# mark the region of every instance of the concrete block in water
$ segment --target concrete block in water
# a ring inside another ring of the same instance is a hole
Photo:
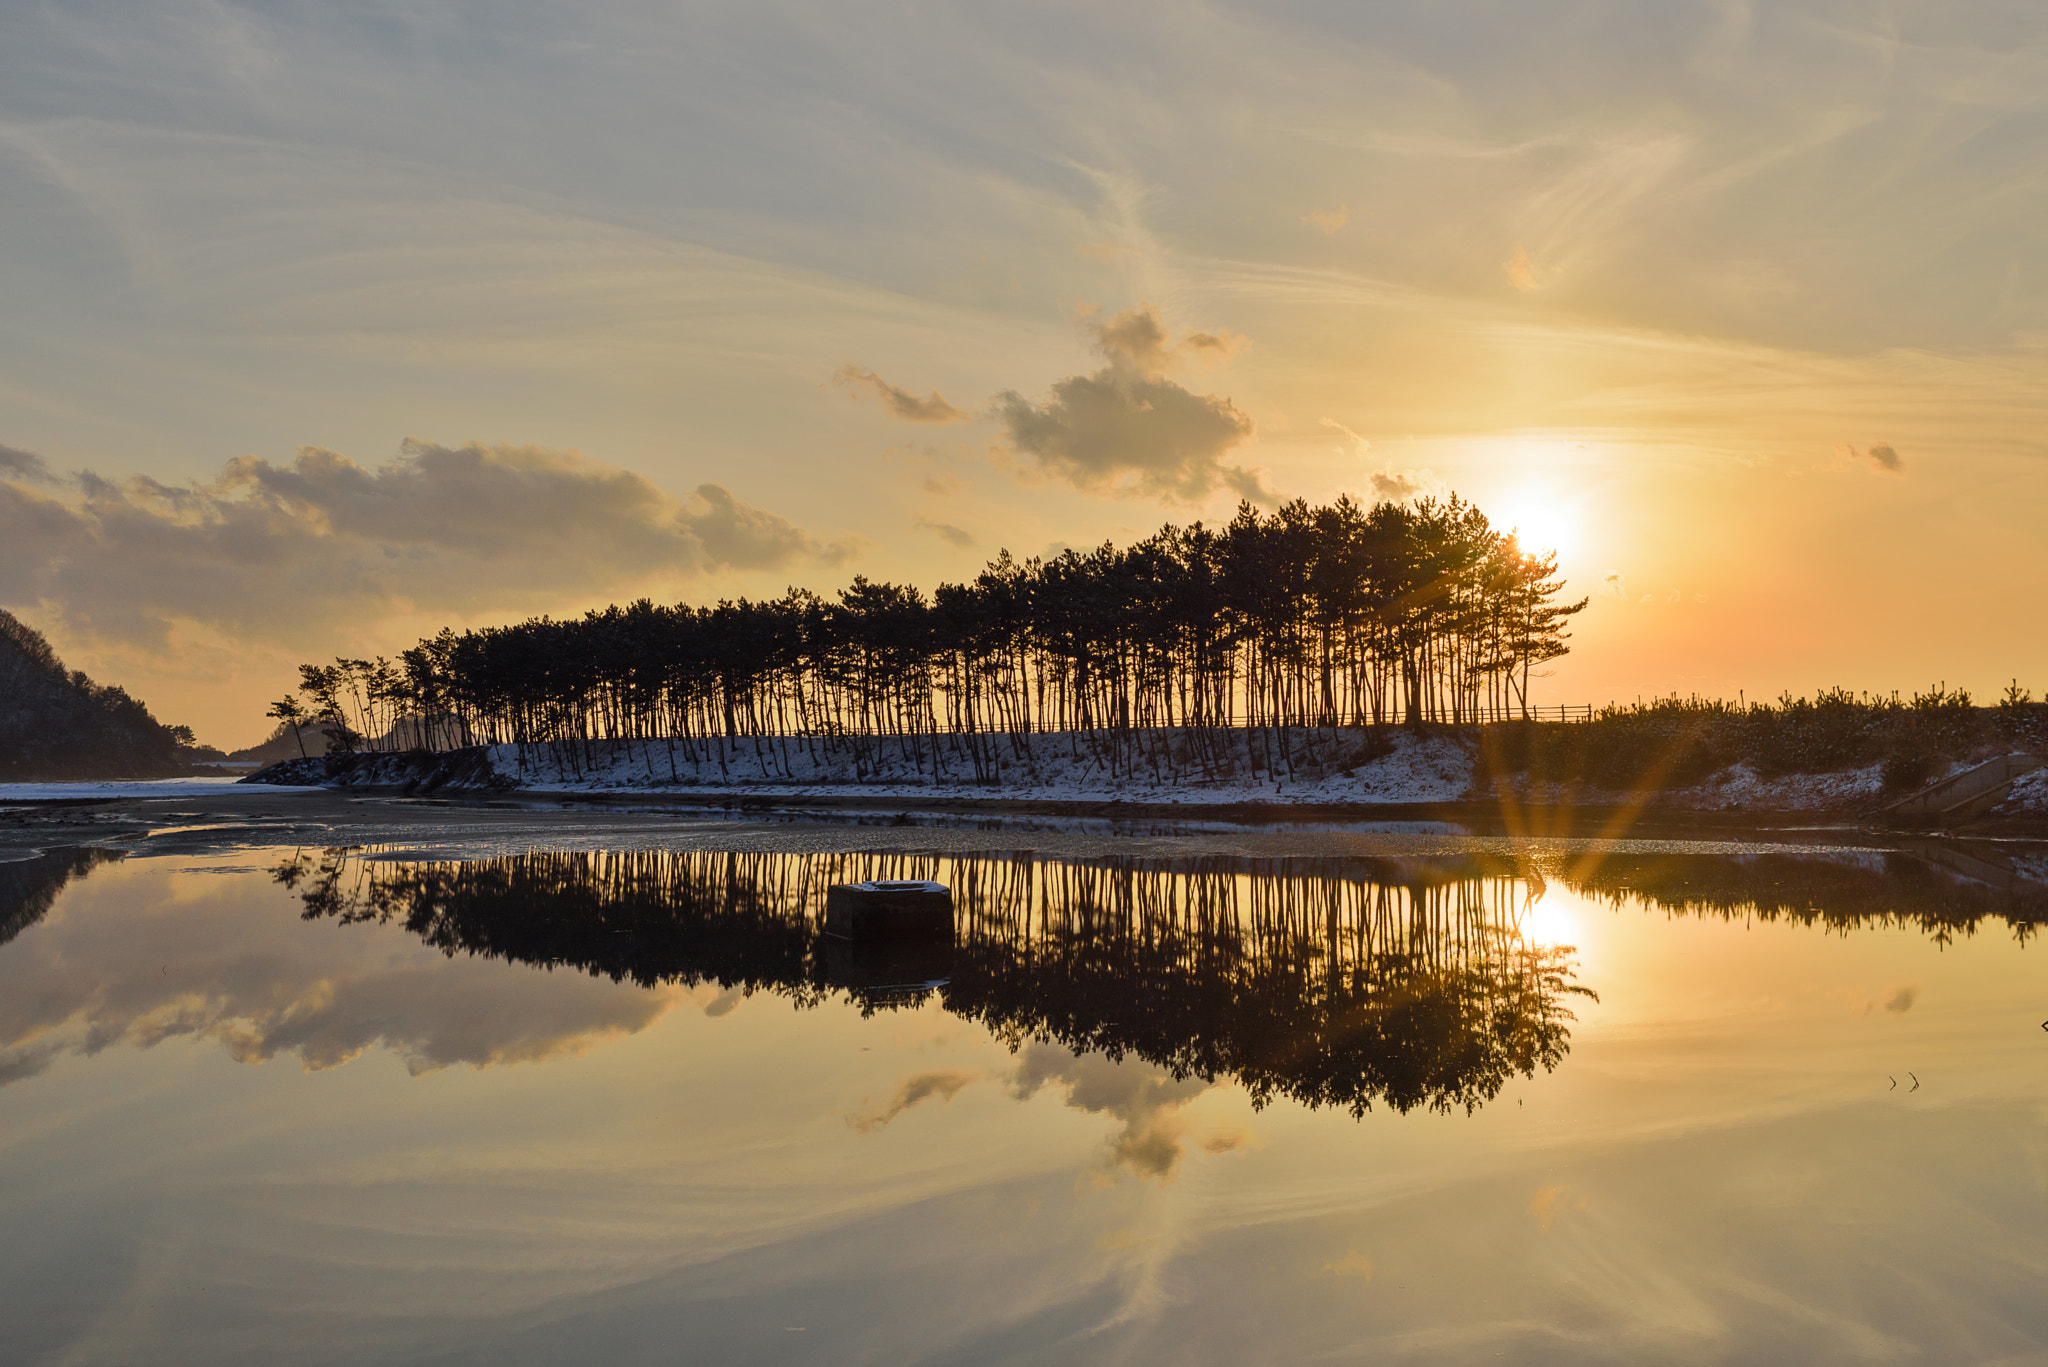
[[[828,936],[859,942],[926,939],[951,939],[953,931],[953,909],[950,891],[942,884],[929,881],[874,881],[833,886],[827,890],[824,933]]]

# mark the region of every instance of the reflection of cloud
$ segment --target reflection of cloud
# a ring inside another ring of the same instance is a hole
[[[1560,1186],[1544,1186],[1535,1191],[1526,1212],[1535,1217],[1543,1229],[1548,1230],[1559,1215],[1568,1211],[1584,1210],[1584,1201],[1567,1203],[1564,1198],[1564,1188]]]
[[[1877,469],[1890,473],[1901,473],[1903,466],[1903,460],[1891,445],[1879,443],[1868,448],[1862,453]]]
[[[204,622],[240,638],[301,637],[393,608],[456,610],[507,604],[526,592],[595,593],[651,575],[784,567],[802,558],[840,559],[845,555],[779,515],[745,504],[716,483],[680,500],[634,473],[569,452],[510,446],[444,446],[408,440],[394,460],[370,469],[328,449],[303,448],[285,465],[246,455],[227,463],[214,481],[174,487],[143,476],[118,484],[84,472],[75,479],[76,497],[55,499],[0,480],[0,600],[54,603],[71,629],[104,639],[160,643],[174,618]]]
[[[870,369],[848,364],[843,366],[833,375],[834,383],[850,388],[863,387],[875,393],[888,413],[898,420],[915,423],[942,424],[966,421],[972,416],[956,408],[935,391],[921,397],[888,382]]]
[[[1096,347],[1109,363],[1102,369],[1056,382],[1048,398],[1035,404],[1013,390],[999,396],[994,407],[1013,449],[1042,469],[1086,490],[1200,499],[1223,484],[1251,499],[1272,500],[1255,474],[1241,466],[1223,464],[1224,455],[1253,436],[1255,424],[1226,397],[1195,394],[1167,377],[1164,372],[1184,357],[1229,354],[1238,339],[1214,333],[1192,333],[1173,344],[1157,310],[1146,304],[1102,319],[1083,315]]]
[[[719,1018],[731,1013],[744,1000],[746,993],[741,986],[732,986],[726,988],[703,1008],[703,1015],[712,1018]]]
[[[935,1098],[942,1102],[948,1102],[963,1089],[982,1075],[958,1070],[936,1070],[911,1076],[900,1084],[892,1100],[881,1108],[871,1109],[847,1118],[848,1125],[859,1133],[868,1133],[885,1126],[904,1112],[924,1102]]]
[[[1193,1078],[1177,1079],[1162,1071],[1132,1063],[1117,1063],[1096,1054],[1079,1055],[1055,1045],[1034,1042],[1022,1051],[1011,1079],[1012,1094],[1024,1100],[1049,1084],[1065,1086],[1068,1105],[1086,1111],[1112,1115],[1124,1123],[1110,1144],[1110,1163],[1140,1176],[1171,1181],[1180,1162],[1185,1124],[1178,1112],[1184,1104],[1216,1084]],[[1231,1135],[1222,1151],[1241,1146],[1242,1139]]]
[[[167,869],[124,867],[88,878],[0,956],[0,1047],[10,1067],[38,1069],[72,1029],[83,1031],[73,1046],[90,1053],[121,1044],[144,1048],[177,1036],[216,1040],[238,1061],[257,1062],[294,1053],[308,1070],[338,1066],[379,1044],[397,1054],[415,1075],[458,1064],[482,1067],[581,1054],[604,1040],[644,1030],[666,1012],[675,995],[578,975],[537,973],[478,958],[447,958],[397,926],[309,926],[284,910],[282,893],[260,874],[208,877],[198,898]]]
[[[1918,985],[1908,984],[1895,988],[1884,1004],[1884,1008],[1887,1012],[1901,1014],[1910,1011],[1917,1001]]]
[[[1326,1261],[1323,1267],[1323,1272],[1338,1275],[1356,1276],[1369,1281],[1374,1274],[1374,1265],[1372,1261],[1355,1251],[1349,1251],[1343,1258]]]

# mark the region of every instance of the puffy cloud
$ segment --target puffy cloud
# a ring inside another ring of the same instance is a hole
[[[1890,473],[1902,473],[1904,461],[1892,446],[1880,443],[1869,447],[1861,454],[1879,470]]]
[[[1370,483],[1376,498],[1392,502],[1398,502],[1411,498],[1424,491],[1426,485],[1414,476],[1388,468],[1373,472],[1370,476]]]
[[[54,476],[42,458],[33,453],[0,443],[0,476],[37,482],[54,482]]]
[[[1225,485],[1256,501],[1272,500],[1253,471],[1224,463],[1223,456],[1255,435],[1253,421],[1224,396],[1195,394],[1167,377],[1165,372],[1184,359],[1231,354],[1238,339],[1215,333],[1190,333],[1174,344],[1156,308],[1145,305],[1104,318],[1084,314],[1084,323],[1108,364],[1102,369],[1055,382],[1047,399],[1034,403],[1013,390],[999,395],[994,407],[1013,449],[1044,470],[1089,491],[1156,495],[1194,501]]]
[[[302,448],[283,465],[250,455],[232,460],[213,481],[173,487],[143,476],[117,483],[82,471],[62,498],[0,480],[0,603],[46,605],[76,634],[128,643],[159,644],[174,620],[188,618],[240,639],[307,639],[336,623],[410,607],[429,611],[520,610],[535,592],[557,597],[602,593],[658,576],[686,576],[728,569],[779,569],[805,557],[835,562],[846,554],[776,514],[743,503],[721,486],[708,483],[677,499],[637,474],[570,452],[519,446],[443,445],[408,440],[393,460],[371,469],[328,449]]]
[[[865,388],[876,394],[889,414],[899,420],[916,423],[941,424],[965,421],[973,416],[954,407],[935,391],[922,397],[888,382],[870,369],[847,364],[834,374],[834,383],[850,388]]]

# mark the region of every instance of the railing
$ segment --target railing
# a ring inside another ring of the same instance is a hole
[[[1059,724],[1035,720],[1018,725],[979,724],[973,732],[941,723],[933,727],[886,727],[806,732],[771,728],[734,733],[734,738],[745,739],[758,734],[762,737],[881,738],[965,735],[999,736],[1019,733],[1052,735],[1104,733],[1120,731],[1197,730],[1245,731],[1270,729],[1275,723],[1234,720],[1226,724],[1166,723],[1149,722],[1120,726],[1113,722],[1097,722],[1088,726]],[[1454,717],[1424,719],[1431,725],[1478,725],[1517,721],[1590,722],[1599,708],[1592,704],[1561,704],[1523,708],[1466,707]],[[1285,723],[1289,730],[1353,729],[1373,724],[1362,714],[1332,724],[1312,721]],[[703,739],[723,739],[723,733],[691,733]],[[1398,727],[1404,723],[1395,719],[1381,724]]]

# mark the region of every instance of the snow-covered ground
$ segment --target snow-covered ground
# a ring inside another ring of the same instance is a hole
[[[653,791],[758,797],[970,798],[979,800],[1162,803],[1212,805],[1254,802],[1298,804],[1421,803],[1454,800],[1468,795],[1475,753],[1469,740],[1446,734],[1399,734],[1384,742],[1351,732],[1290,733],[1284,748],[1253,733],[1232,733],[1228,758],[1205,765],[1186,754],[1184,738],[1148,735],[1113,767],[1078,737],[1051,734],[1031,736],[1027,755],[1014,754],[1007,738],[993,742],[1000,762],[998,782],[978,783],[966,755],[948,752],[935,778],[927,738],[922,757],[898,738],[871,744],[864,759],[790,738],[742,740],[695,761],[679,746],[673,756],[664,742],[599,747],[595,763],[557,759],[544,750],[494,746],[488,756],[490,773],[524,791],[583,793]],[[422,775],[397,756],[365,758],[351,783],[396,785]],[[485,786],[474,766],[444,781],[452,790]]]
[[[234,777],[200,777],[153,780],[129,780],[17,783],[0,783],[0,803],[91,799],[192,797],[218,793],[233,787],[239,780]]]
[[[1694,784],[1657,790],[1652,799],[1658,807],[1698,810],[1761,811],[1868,812],[1904,795],[1885,791],[1880,764],[1838,771],[1763,777],[1746,761],[1723,769]],[[1568,789],[1555,785],[1518,782],[1514,789],[1523,800],[1623,804],[1637,796],[1624,790]],[[1928,780],[1930,784],[1970,766],[1957,762],[1937,772]]]
[[[2006,799],[1995,810],[1998,815],[2024,815],[2035,816],[2048,815],[2048,767],[2022,776],[2016,781]]]

